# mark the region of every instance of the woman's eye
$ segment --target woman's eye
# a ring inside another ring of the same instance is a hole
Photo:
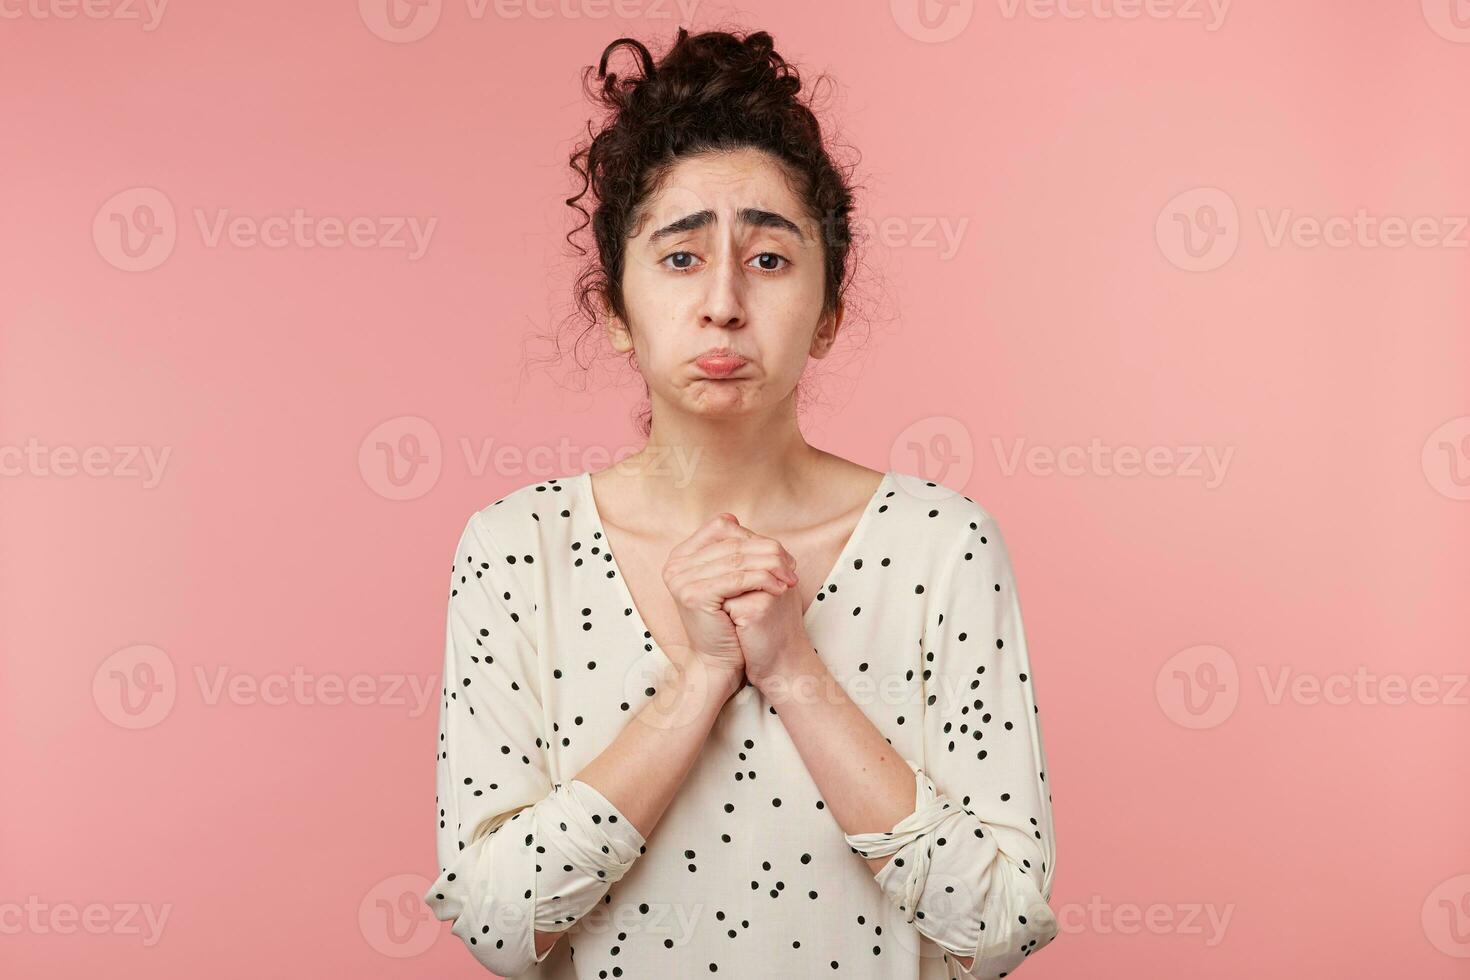
[[[698,260],[693,253],[685,251],[671,253],[661,261],[670,271],[682,272],[689,272],[694,268]],[[751,261],[757,264],[758,270],[764,272],[776,272],[783,268],[785,264],[789,264],[789,260],[779,254],[766,252],[758,255]]]

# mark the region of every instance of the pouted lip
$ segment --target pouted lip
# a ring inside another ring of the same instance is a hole
[[[707,349],[695,359],[696,365],[708,376],[719,378],[730,376],[748,363],[748,358],[732,349],[725,347]]]

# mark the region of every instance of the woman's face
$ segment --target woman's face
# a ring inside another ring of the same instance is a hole
[[[729,153],[684,158],[647,203],[648,216],[628,243],[622,286],[629,322],[611,318],[608,335],[617,351],[633,350],[656,409],[664,405],[706,417],[734,417],[776,407],[792,393],[809,357],[825,357],[840,325],[842,311],[823,319],[824,253],[821,224],[809,218],[772,157],[759,150],[747,149]],[[745,358],[721,362],[699,358],[716,348],[725,348]]]

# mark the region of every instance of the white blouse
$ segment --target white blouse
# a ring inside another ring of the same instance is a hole
[[[750,684],[727,700],[698,758],[648,840],[595,788],[574,778],[655,694],[670,664],[640,617],[603,530],[587,472],[525,485],[469,516],[453,560],[437,758],[437,850],[441,872],[424,899],[490,972],[550,980],[675,977],[806,978],[824,974],[855,980],[962,980],[1003,977],[1058,934],[1049,902],[1055,859],[1052,816],[1035,689],[1011,566],[995,520],[966,495],[892,469],[882,479],[804,620],[810,640],[837,681],[915,771],[915,810],[888,832],[846,836],[827,808],[774,707]],[[536,929],[570,933],[536,959]],[[894,855],[875,876],[862,857]],[[956,960],[976,956],[969,973]]]

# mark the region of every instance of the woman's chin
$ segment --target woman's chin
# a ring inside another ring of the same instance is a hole
[[[707,393],[695,393],[686,403],[686,409],[690,414],[708,418],[736,418],[750,414],[755,409],[746,393],[722,387],[718,390]]]

